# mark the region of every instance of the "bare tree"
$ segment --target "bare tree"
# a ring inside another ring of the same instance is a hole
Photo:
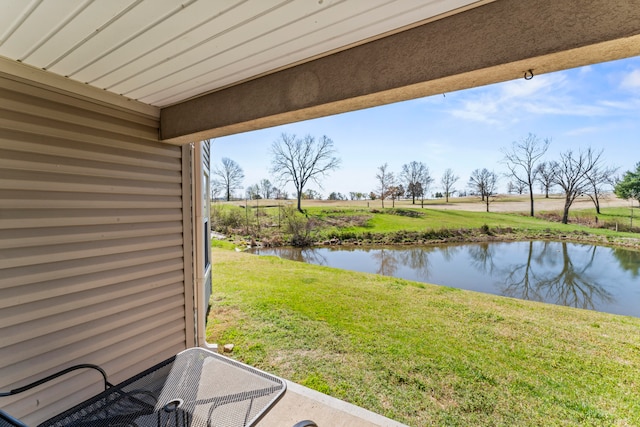
[[[398,200],[404,196],[405,192],[405,191],[404,187],[396,182],[396,185],[392,185],[389,189],[388,193],[392,200],[392,207],[395,207],[395,200],[398,199]]]
[[[325,176],[329,172],[338,168],[340,164],[340,159],[334,156],[335,152],[332,140],[325,135],[317,139],[309,135],[299,140],[296,136],[283,133],[280,138],[273,143],[271,149],[273,155],[271,172],[283,183],[293,182],[296,191],[298,211],[302,212],[301,205],[304,189],[310,180],[314,182],[321,187],[320,178]]]
[[[401,181],[405,183],[408,196],[412,197],[412,204],[415,204],[416,197],[420,197],[423,193],[422,178],[426,171],[428,175],[428,169],[424,163],[415,161],[403,165],[400,177]]]
[[[537,164],[535,175],[537,180],[545,194],[545,198],[549,198],[549,194],[550,190],[555,184],[555,173],[558,167],[557,161],[551,161],[549,162],[541,162]]]
[[[309,200],[320,200],[322,199],[322,195],[317,191],[313,189],[307,189],[303,194],[302,198]]]
[[[509,175],[515,179],[516,183],[520,183],[528,187],[530,199],[530,216],[534,217],[534,202],[533,187],[536,176],[536,165],[548,149],[550,142],[549,138],[542,141],[536,136],[530,133],[527,137],[518,142],[513,142],[510,150],[503,149],[504,158],[503,161],[509,170]]]
[[[244,178],[244,174],[242,168],[233,160],[225,157],[221,159],[221,167],[216,168],[212,171],[212,175],[216,178],[212,181],[212,185],[216,188],[224,192],[227,201],[230,201],[233,191],[242,188],[242,181]]]
[[[590,198],[594,204],[597,214],[601,214],[600,209],[600,201],[607,189],[612,189],[615,183],[615,175],[618,169],[617,167],[604,167],[597,164],[586,175],[589,185],[589,189],[585,192]]]
[[[376,190],[382,202],[382,208],[384,208],[384,202],[385,198],[389,195],[389,191],[391,187],[395,184],[395,177],[393,173],[388,170],[388,164],[386,163],[378,167],[378,173],[376,174],[376,178],[378,182],[378,186]]]
[[[454,185],[458,181],[459,177],[455,175],[452,169],[447,168],[441,178],[441,184],[445,194],[446,202],[448,203],[450,195],[455,192]]]
[[[486,212],[489,212],[489,206],[493,196],[496,192],[498,177],[496,173],[483,168],[483,170],[477,169],[472,172],[469,181],[469,186],[480,194],[482,199],[486,204]]]
[[[434,180],[430,174],[429,168],[425,166],[425,167],[421,174],[419,178],[419,183],[421,187],[420,198],[421,196],[421,207],[424,208],[424,201],[425,197],[428,193],[430,187]]]
[[[267,199],[271,199],[273,195],[275,189],[271,182],[267,179],[262,179],[259,183],[259,190],[262,197],[262,198]]]
[[[572,204],[578,196],[583,194],[588,191],[590,185],[587,176],[598,165],[602,152],[595,153],[589,148],[586,152],[581,150],[576,156],[571,149],[561,154],[555,173],[554,183],[562,188],[565,196],[565,200],[562,219],[562,224],[567,224],[569,211]]]
[[[262,197],[260,193],[260,188],[259,184],[254,184],[246,187],[245,192],[247,198],[253,200],[254,200],[258,199]]]
[[[507,192],[511,194],[513,193],[521,195],[527,193],[527,188],[526,184],[520,181],[509,181],[507,188]]]
[[[419,182],[414,182],[407,185],[406,194],[407,197],[411,197],[413,202],[411,203],[415,204],[415,198],[418,197],[424,197],[424,192],[422,184]]]
[[[284,200],[288,199],[288,193],[282,189],[275,186],[273,188],[273,195],[275,199]]]
[[[216,182],[212,181],[210,185],[211,189],[211,199],[212,201],[216,201],[221,193],[222,189]]]

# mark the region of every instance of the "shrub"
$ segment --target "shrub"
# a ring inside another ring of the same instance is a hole
[[[235,207],[231,207],[224,209],[213,209],[211,215],[211,228],[216,231],[228,234],[230,230],[242,227],[245,222],[245,214],[242,209]]]
[[[309,219],[298,212],[296,208],[292,206],[287,206],[282,209],[283,218],[286,232],[291,235],[290,242],[292,246],[310,246],[313,242],[311,235],[312,225]]]

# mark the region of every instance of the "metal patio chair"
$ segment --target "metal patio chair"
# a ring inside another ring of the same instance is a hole
[[[241,363],[201,348],[192,348],[184,351],[116,385],[108,382],[106,372],[97,365],[87,364],[76,365],[21,387],[5,392],[0,392],[0,397],[19,394],[73,371],[80,369],[94,369],[103,376],[105,390],[77,405],[41,423],[38,427],[76,427],[141,426],[177,427],[218,425],[223,426],[251,426],[256,424],[262,416],[287,391],[284,380]],[[0,410],[0,427],[27,427],[24,422]],[[297,422],[293,427],[318,427],[312,420]],[[211,384],[218,384],[218,380],[227,385],[211,389]],[[217,374],[211,377],[211,369],[217,369]]]

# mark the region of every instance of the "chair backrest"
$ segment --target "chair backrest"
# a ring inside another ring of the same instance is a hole
[[[97,371],[103,376],[105,390],[113,385],[108,382],[106,372],[99,366],[92,364],[80,364],[72,366],[41,379],[21,387],[8,391],[0,391],[0,397],[15,395],[39,386],[47,382],[73,371],[81,369],[92,369]]]
[[[15,395],[39,386],[47,382],[73,371],[81,369],[92,369],[98,371],[103,378],[105,390],[113,385],[108,382],[106,372],[99,366],[91,364],[80,364],[72,366],[29,384],[7,391],[0,391],[0,397],[3,397]],[[14,417],[13,417],[0,409],[0,427],[28,427],[23,422]]]
[[[0,427],[28,427],[24,423],[8,414],[0,409]]]

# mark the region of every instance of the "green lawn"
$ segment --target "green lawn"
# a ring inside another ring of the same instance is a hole
[[[586,219],[590,221],[592,225],[596,217],[598,218],[598,224],[613,228],[617,223],[620,229],[626,229],[632,225],[637,232],[640,227],[640,210],[636,207],[633,209],[635,218],[630,216],[631,212],[631,208],[616,207],[601,209],[601,213],[597,214],[595,208],[578,210],[571,213],[573,217],[578,220]]]
[[[308,217],[317,219],[322,225],[325,221],[331,223],[331,219],[355,215],[368,216],[368,220],[362,225],[337,227],[320,227],[318,234],[318,241],[330,238],[363,240],[365,244],[370,242],[387,244],[392,243],[426,242],[445,238],[451,241],[472,240],[565,239],[579,241],[587,241],[600,244],[615,244],[623,246],[640,247],[640,237],[639,233],[621,232],[605,228],[599,228],[579,223],[563,224],[517,213],[494,213],[431,209],[409,208],[366,211],[349,209],[333,209],[329,211],[317,208],[310,208],[307,213]],[[604,220],[611,221],[622,218],[622,212],[607,209],[600,217]],[[591,213],[579,213],[580,217],[592,218]]]
[[[373,275],[362,274],[219,249],[213,249],[214,284],[208,334],[210,341],[236,344],[233,357],[413,426],[437,425],[482,426],[547,426],[551,425],[640,426],[640,319],[530,302]]]
[[[311,221],[311,241],[325,241],[333,238],[379,244],[418,242],[447,238],[477,240],[483,237],[476,232],[481,229],[487,238],[508,240],[529,238],[567,239],[637,247],[640,243],[639,233],[622,232],[629,224],[629,210],[622,208],[605,208],[599,216],[599,223],[594,225],[595,213],[594,209],[574,210],[571,215],[573,223],[565,224],[544,219],[552,213],[541,212],[539,217],[532,218],[521,213],[488,213],[413,207],[377,209],[364,207],[331,207],[313,206],[306,208],[306,215],[296,214],[302,221]],[[289,238],[282,235],[287,229],[282,209],[275,206],[262,205],[257,212],[254,205],[250,210],[230,205],[218,205],[215,209],[216,215],[236,225],[220,231],[247,239],[250,234],[255,241],[278,242],[287,242]],[[615,223],[621,224],[620,232],[615,231]],[[280,238],[274,238],[279,232]],[[605,225],[610,228],[600,228]]]
[[[581,224],[564,224],[548,221],[543,218],[532,217],[519,213],[512,213],[474,212],[458,210],[442,210],[431,208],[406,208],[378,210],[373,210],[342,208],[335,208],[330,210],[315,207],[307,209],[307,216],[322,219],[340,216],[357,215],[370,215],[367,225],[362,227],[353,227],[354,230],[363,231],[381,232],[434,230],[446,228],[478,228],[484,225],[491,227],[508,227],[532,230],[587,231],[598,234],[609,234],[610,230],[586,227]],[[606,208],[600,217],[609,221],[617,219],[628,223],[629,210],[618,208]],[[593,217],[596,210],[589,209],[572,211],[572,215],[582,217]],[[405,216],[401,214],[405,212],[415,212],[418,217]],[[626,233],[625,235],[632,237],[633,233]]]

